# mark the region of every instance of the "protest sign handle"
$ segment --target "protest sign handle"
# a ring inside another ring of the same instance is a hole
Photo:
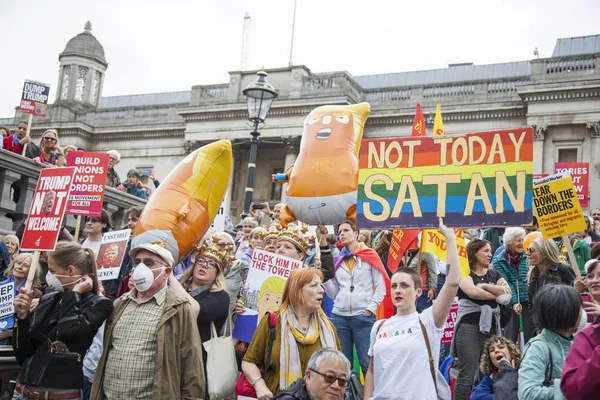
[[[572,246],[570,241],[568,235],[563,235],[562,238],[563,245],[566,246],[569,258],[569,260],[574,271],[576,278],[581,278],[581,273],[580,273],[576,258],[574,254]]]
[[[419,249],[419,252],[417,266],[417,272],[420,276],[421,274],[421,270],[422,256],[423,252],[422,249]]]
[[[33,114],[29,114],[26,137],[27,136],[31,135],[30,134],[31,127],[33,118]],[[23,147],[22,157],[23,155],[25,157],[28,144],[27,142]]]
[[[78,242],[79,238],[81,222],[82,217],[80,216],[82,215],[78,215],[77,218],[75,233],[74,238],[74,242]]]
[[[38,271],[39,267],[39,265],[40,251],[35,251],[33,254],[32,261],[30,266],[28,275],[27,280],[25,286],[26,289],[31,290],[32,286],[34,282],[34,278]]]

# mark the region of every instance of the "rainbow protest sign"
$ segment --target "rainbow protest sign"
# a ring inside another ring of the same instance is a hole
[[[454,136],[420,137],[363,140],[360,150],[357,210],[357,226],[361,228],[389,229],[398,228],[402,229],[438,227],[438,217],[443,217],[446,224],[453,227],[490,226],[509,226],[531,224],[532,218],[533,128],[519,128],[515,129]]]

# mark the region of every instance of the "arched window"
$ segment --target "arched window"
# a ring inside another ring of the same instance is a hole
[[[90,99],[91,104],[95,105],[97,104],[98,96],[98,91],[100,83],[101,76],[100,72],[96,71],[95,70],[92,82],[91,92]]]
[[[88,69],[89,68],[80,66],[79,69],[75,93],[75,100],[78,101],[83,101],[83,98],[86,81],[88,70]]]
[[[65,101],[68,97],[69,86],[70,76],[70,72],[71,66],[64,66],[63,69],[63,74],[61,92],[60,99]]]

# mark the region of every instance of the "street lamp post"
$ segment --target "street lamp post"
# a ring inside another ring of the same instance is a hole
[[[273,86],[266,81],[267,73],[264,71],[257,72],[258,80],[248,85],[242,92],[247,98],[247,102],[249,118],[253,125],[251,136],[247,183],[245,190],[244,207],[244,214],[248,215],[250,211],[250,205],[253,199],[254,185],[254,179],[256,167],[257,149],[259,141],[260,133],[258,129],[260,123],[264,123],[270,108],[273,101],[278,95]]]

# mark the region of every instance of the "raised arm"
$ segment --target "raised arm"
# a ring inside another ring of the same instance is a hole
[[[433,305],[433,314],[436,326],[441,329],[444,325],[453,302],[458,290],[461,280],[458,253],[454,230],[449,228],[443,224],[442,218],[439,218],[439,232],[445,236],[447,252],[446,256],[447,268],[447,276],[446,281]]]

